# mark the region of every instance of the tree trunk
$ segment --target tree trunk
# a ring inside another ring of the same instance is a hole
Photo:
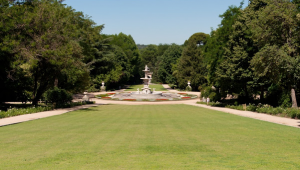
[[[34,75],[34,86],[32,95],[32,99],[33,101],[36,97],[36,94],[37,90],[38,86],[37,88],[38,84],[37,79],[38,79],[37,70],[36,73]]]
[[[295,91],[295,89],[292,85],[291,91],[292,105],[293,108],[297,108],[297,103]]]
[[[40,99],[45,91],[46,87],[47,87],[47,83],[46,83],[42,85],[37,89],[37,92],[34,99],[33,98],[32,105],[37,106],[38,104],[39,99]]]
[[[54,85],[54,87],[58,87],[58,78],[55,78]]]
[[[245,92],[245,96],[246,100],[245,98],[246,101],[244,102],[249,103],[249,95],[248,91],[247,86],[246,84],[244,88]]]
[[[261,86],[261,91],[260,98],[260,102],[263,103],[264,101],[264,86]]]

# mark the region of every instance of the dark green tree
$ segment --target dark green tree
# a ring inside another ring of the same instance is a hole
[[[161,57],[161,62],[159,63],[158,74],[160,83],[161,82],[171,84],[177,84],[177,82],[176,78],[172,75],[173,71],[172,69],[172,65],[176,64],[177,60],[181,57],[182,51],[182,47],[178,45],[174,44],[172,44],[164,53]]]
[[[242,3],[240,7],[232,6],[231,6],[221,15],[220,16],[222,19],[221,23],[217,29],[212,31],[209,38],[208,38],[204,47],[204,55],[205,61],[207,68],[207,77],[208,85],[210,86],[214,86],[218,89],[220,89],[219,88],[223,82],[217,81],[218,79],[219,81],[217,74],[216,76],[216,71],[224,59],[224,56],[225,48],[234,30],[233,26],[237,19],[241,14],[242,10]],[[219,90],[216,90],[216,92],[219,92]]]
[[[274,0],[268,1],[268,5],[258,10],[256,18],[252,19],[249,23],[253,33],[253,38],[256,44],[260,47],[260,51],[256,54],[251,63],[254,68],[255,74],[260,77],[268,77],[271,82],[285,82],[281,85],[285,85],[290,91],[292,102],[292,107],[297,107],[297,102],[295,92],[295,88],[300,77],[300,73],[299,66],[300,62],[299,51],[299,37],[298,39],[299,31],[299,20],[297,12],[298,5],[287,0]]]
[[[203,53],[203,46],[204,46],[209,35],[208,35],[204,33],[195,33],[188,39],[186,45],[183,50],[182,56],[179,60],[176,67],[178,69],[172,73],[177,76],[176,77],[178,82],[178,87],[182,89],[185,89],[187,85],[187,82],[190,81],[192,86],[193,90],[198,90],[198,87],[203,84],[207,83],[205,75],[206,75],[206,67],[204,62]]]
[[[130,77],[128,85],[140,79],[140,67],[141,59],[139,51],[135,42],[131,35],[127,35],[123,33],[119,33],[118,35],[114,35],[112,40],[111,43],[112,44],[120,47],[126,55],[129,60],[130,65],[129,66],[127,70],[128,71],[130,72]]]
[[[10,72],[21,69],[25,76],[32,80],[32,98],[34,106],[44,93],[48,89],[58,85],[59,80],[73,84],[79,80],[88,76],[88,71],[86,65],[82,62],[84,57],[82,48],[79,43],[82,38],[86,37],[82,32],[87,21],[81,12],[75,12],[71,7],[67,7],[55,0],[43,0],[39,1],[34,1],[21,4],[12,4],[2,10],[0,30],[2,38],[1,48],[2,52],[8,53],[12,56],[16,57]],[[95,25],[89,25],[90,28]]]

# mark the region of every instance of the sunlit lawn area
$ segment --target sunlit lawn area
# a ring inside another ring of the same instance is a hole
[[[25,169],[31,170],[36,169],[50,170],[57,169],[67,170],[80,169],[166,169],[229,169],[300,169],[300,129],[261,121],[197,107],[184,105],[143,105],[139,106],[106,105],[72,112],[61,115],[8,126],[0,127],[0,170]]]
[[[165,89],[162,85],[158,84],[151,84],[150,87],[151,89],[152,87],[152,91],[154,87],[155,89],[155,91],[167,91],[167,89]],[[145,86],[143,85],[132,85],[127,89],[124,91],[137,91],[138,87],[141,92],[141,89]]]

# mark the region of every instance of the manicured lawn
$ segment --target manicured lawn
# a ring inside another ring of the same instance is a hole
[[[165,169],[229,169],[300,169],[300,129],[261,121],[197,107],[184,105],[145,105],[137,106],[105,105],[88,109],[71,112],[65,114],[4,127],[0,127],[0,170],[25,169],[31,170],[36,169],[50,170],[57,169],[67,170],[80,169]]]
[[[151,83],[150,88],[152,88],[152,91],[154,87],[155,89],[155,91],[167,91],[167,89],[165,89],[162,85],[158,84],[152,84]],[[145,85],[132,85],[127,89],[124,91],[137,91],[138,87],[140,91],[141,91],[144,86]]]

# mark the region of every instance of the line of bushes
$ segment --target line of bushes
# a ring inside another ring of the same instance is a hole
[[[4,118],[9,117],[21,115],[34,113],[46,111],[54,109],[52,107],[44,106],[37,106],[39,107],[35,107],[19,108],[10,108],[6,111],[1,111],[0,109],[0,118]]]
[[[246,110],[249,111],[255,112],[262,113],[284,117],[288,117],[293,119],[298,118],[296,119],[300,119],[300,110],[296,108],[289,108],[277,107],[273,107],[269,105],[257,104],[259,105],[252,104],[250,104],[246,106]],[[222,103],[216,102],[209,102],[210,107],[211,106],[220,107],[224,107],[239,110],[245,110],[243,106],[241,105],[230,105]],[[196,102],[199,104],[208,104],[205,102]]]
[[[31,107],[21,108],[17,108],[11,107],[6,110],[8,111],[1,111],[0,109],[0,119],[3,118],[11,117],[16,116],[27,114],[38,113],[38,112],[49,111],[54,109],[53,106],[38,106],[36,107]],[[84,101],[82,102],[73,102],[61,105],[58,105],[60,106],[55,108],[67,108],[84,105],[89,104],[93,104],[96,102],[92,101]]]

